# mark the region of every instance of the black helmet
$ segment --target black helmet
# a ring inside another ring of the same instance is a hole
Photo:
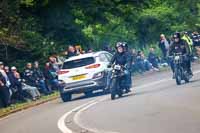
[[[173,38],[177,38],[181,39],[181,35],[180,32],[176,32],[173,36]]]
[[[124,48],[128,48],[128,46],[127,42],[123,42],[123,46]]]
[[[116,45],[116,49],[119,47],[123,47],[123,43],[121,42],[117,42]]]

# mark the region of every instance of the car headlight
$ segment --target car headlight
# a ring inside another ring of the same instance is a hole
[[[102,78],[104,76],[104,72],[100,72],[95,74],[94,73],[93,79],[100,78]]]

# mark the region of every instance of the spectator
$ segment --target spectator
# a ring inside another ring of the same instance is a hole
[[[3,107],[7,107],[9,104],[9,98],[10,100],[8,88],[6,85],[6,81],[3,75],[2,74],[1,72],[0,74],[0,98],[1,102],[3,105]]]
[[[163,56],[164,60],[166,60],[167,53],[169,49],[169,43],[164,34],[162,34],[160,35],[159,48],[161,49]]]
[[[12,74],[11,76],[10,68],[7,66],[6,67],[5,65],[4,70],[10,82],[11,85]],[[10,86],[9,87],[10,89]]]
[[[9,87],[10,87],[11,84],[7,75],[4,69],[4,65],[3,62],[0,62],[0,72],[4,77],[6,81],[6,86]]]
[[[43,73],[40,69],[39,67],[39,63],[37,61],[35,62],[34,63],[33,76],[37,86],[37,87],[41,88],[39,90],[42,92],[40,93],[46,94],[46,95],[51,93],[51,92],[47,85],[45,81],[45,78]]]
[[[152,69],[152,65],[149,61],[145,56],[143,52],[141,54],[144,61],[144,70],[147,71],[151,70]]]
[[[137,70],[136,62],[137,58],[137,54],[136,49],[132,49],[133,62],[132,63],[132,72],[136,72]]]
[[[13,93],[12,97],[16,97],[17,99],[18,100],[25,101],[24,95],[21,82],[20,75],[17,71],[16,67],[11,67],[10,77],[9,75],[11,83],[12,94]]]
[[[52,89],[59,89],[59,83],[57,78],[57,74],[59,70],[59,68],[58,64],[57,64],[55,59],[52,57],[50,57],[49,60],[49,64],[47,65],[49,65],[47,70],[46,71],[46,75],[47,73],[46,77],[47,76],[51,85]]]
[[[6,107],[10,105],[10,95],[9,91],[10,81],[9,81],[7,76],[4,70],[2,69],[4,69],[4,65],[3,62],[0,62],[0,99],[3,105],[3,107]]]
[[[28,94],[27,95],[27,97],[31,96],[29,97],[33,100],[35,100],[40,97],[40,94],[37,88],[33,86],[28,85],[22,81],[24,80],[22,79],[21,78],[19,72],[18,72],[16,67],[14,66],[12,67],[11,68],[11,69],[13,77],[14,85],[18,87],[18,90],[21,97],[23,97],[23,101],[24,99],[24,95]]]
[[[196,46],[200,46],[200,36],[198,32],[193,32],[192,35],[193,45]]]
[[[158,57],[156,56],[154,48],[150,48],[150,51],[148,57],[149,62],[151,63],[154,69],[154,70],[158,71],[159,70],[158,63]]]
[[[93,53],[93,49],[91,48],[89,48],[87,52],[88,53]]]
[[[36,86],[35,79],[34,81],[33,73],[32,64],[31,63],[27,63],[26,65],[26,69],[24,70],[23,77],[25,79],[25,83],[31,86]]]
[[[67,54],[67,58],[69,58],[73,56],[77,56],[76,50],[74,46],[70,45],[68,48]]]
[[[139,73],[143,73],[145,70],[144,58],[142,52],[143,51],[139,51],[137,52],[136,63],[136,67]]]
[[[83,54],[82,49],[80,45],[76,45],[75,48],[77,56],[78,55]]]

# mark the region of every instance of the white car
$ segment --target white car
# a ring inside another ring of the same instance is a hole
[[[107,74],[109,69],[108,66],[112,58],[112,54],[109,53],[105,51],[99,51],[101,52],[90,53],[72,57],[66,60],[63,64],[62,68],[58,73],[58,80],[61,81],[63,86],[60,92],[61,97],[64,102],[71,100],[72,96],[72,94],[77,93],[85,93],[85,95],[90,95],[95,90],[101,90],[99,89],[105,90],[107,79]]]

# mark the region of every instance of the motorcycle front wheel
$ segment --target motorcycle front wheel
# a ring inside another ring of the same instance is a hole
[[[115,78],[114,77],[111,81],[111,87],[110,85],[111,91],[110,89],[111,93],[111,100],[114,100],[116,95],[117,85],[117,79]]]
[[[180,68],[176,68],[175,71],[175,76],[177,85],[181,85],[182,75],[181,69]]]

